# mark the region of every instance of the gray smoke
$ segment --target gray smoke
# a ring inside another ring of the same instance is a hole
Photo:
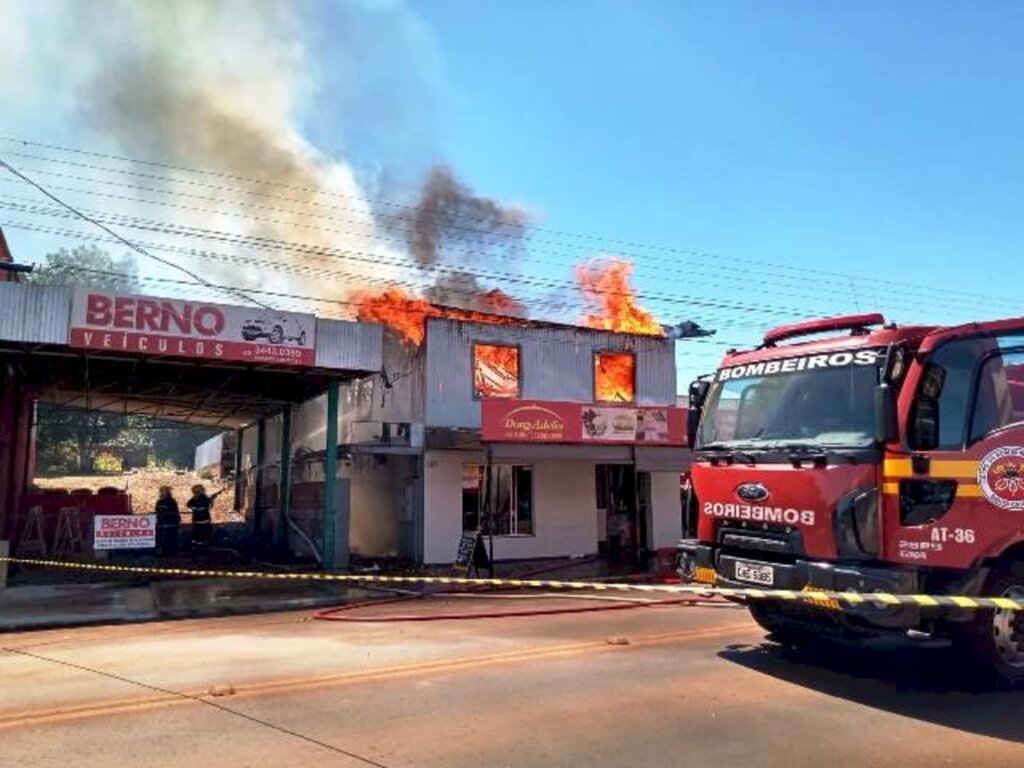
[[[404,240],[409,252],[423,266],[433,265],[450,252],[462,259],[483,259],[499,255],[514,259],[522,249],[528,232],[528,216],[521,208],[503,205],[495,200],[477,194],[457,179],[449,167],[441,165],[433,167],[424,182],[414,206],[384,215],[387,226]]]
[[[303,118],[324,84],[308,46],[314,35],[303,15],[305,6],[288,0],[89,0],[1,0],[0,45],[12,64],[5,73],[0,67],[0,109],[16,103],[26,109],[43,93],[62,125],[76,126],[67,143],[204,171],[203,175],[140,164],[144,184],[167,196],[132,190],[130,177],[122,194],[157,199],[159,203],[113,202],[107,197],[79,198],[84,207],[223,233],[220,240],[164,235],[169,244],[217,252],[198,259],[200,270],[221,283],[342,300],[358,289],[376,290],[388,282],[407,283],[410,260],[432,279],[431,267],[444,263],[456,267],[501,259],[496,269],[507,272],[523,248],[529,224],[525,212],[473,192],[445,165],[431,168],[411,204],[380,203],[375,209],[349,163],[322,152],[303,135]],[[336,9],[332,38],[339,48],[333,62],[345,70],[337,80],[369,103],[375,98],[373,89],[358,91],[367,47],[361,20],[402,13],[402,5],[354,0]],[[477,308],[488,291],[469,276],[448,275],[430,290],[446,303]],[[402,51],[369,61],[375,71],[402,66]],[[359,125],[364,134],[402,131],[401,125]],[[152,241],[160,235],[128,229],[125,234]],[[383,100],[401,98],[401,89],[384,89]],[[338,114],[338,136],[346,135],[346,114]],[[239,244],[236,238],[259,239],[258,246]],[[268,244],[268,240],[288,244],[284,250]],[[272,263],[273,269],[253,264],[255,260]],[[317,305],[317,312],[329,313],[329,305]]]

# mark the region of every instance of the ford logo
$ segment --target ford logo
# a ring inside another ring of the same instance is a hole
[[[750,502],[756,502],[766,500],[769,496],[769,492],[766,486],[760,483],[746,483],[737,487],[735,492],[738,498],[743,501]]]

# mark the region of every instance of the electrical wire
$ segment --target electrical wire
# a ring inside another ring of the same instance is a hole
[[[523,276],[511,273],[476,269],[472,270],[440,264],[418,266],[403,258],[386,257],[382,254],[366,251],[302,245],[294,242],[254,236],[241,236],[216,230],[167,224],[130,216],[97,214],[100,219],[105,218],[125,227],[158,233],[192,237],[256,249],[265,249],[329,259],[338,259],[376,266],[384,265],[409,268],[456,277],[470,275],[474,277],[503,282],[553,289],[576,288],[576,282]],[[709,300],[689,295],[670,295],[638,291],[631,292],[595,289],[594,293],[605,296],[628,297],[643,301],[658,301],[665,304],[716,308],[788,318],[794,317],[794,312],[788,310],[736,302],[729,303]],[[0,202],[0,207],[30,214],[37,213],[68,219],[68,214],[58,210]]]
[[[205,279],[190,270],[171,261],[152,254],[122,236],[117,232],[102,222],[84,213],[55,195],[40,184],[16,169],[0,156],[0,166],[36,189],[42,194],[65,209],[76,217],[92,224],[140,255],[151,259],[182,272],[200,283],[206,283]],[[236,290],[231,290],[235,296],[249,302],[253,302],[252,298]],[[266,309],[271,309],[268,305],[261,304],[254,302]]]
[[[286,226],[290,228],[309,229],[317,232],[358,237],[362,239],[389,242],[387,238],[367,232],[367,228],[374,229],[373,225],[361,220],[307,213],[248,203],[242,206],[245,210],[259,209],[296,216],[324,218],[328,220],[368,225],[361,230],[341,229],[316,226],[293,221],[267,219],[233,210],[228,210],[176,204],[162,200],[149,200],[137,197],[54,185],[49,188],[65,192],[104,198],[145,205],[153,205],[193,213],[201,213],[250,221],[263,225]],[[675,267],[664,268],[647,266],[644,270],[645,274],[659,276],[659,282],[676,282],[683,276],[692,284],[694,275],[722,275],[721,268],[710,271],[688,266],[685,271]],[[820,301],[829,297],[849,299],[852,291],[856,296],[856,289],[849,280],[849,286],[841,286],[841,290],[822,290],[820,280],[814,293],[795,293],[791,290],[776,290],[776,295],[791,299],[811,299]],[[526,253],[516,255],[517,264],[565,264],[536,258],[531,247]],[[934,298],[918,299],[909,298],[901,290],[900,303],[907,306],[934,306]],[[220,202],[216,198],[156,189],[150,191],[160,194],[184,196],[214,202]],[[704,280],[699,284],[727,289],[735,287],[735,280]],[[793,286],[806,286],[807,280],[805,275],[798,281],[774,278],[774,285]],[[481,258],[480,252],[469,253],[456,247],[443,249],[446,255],[461,254],[470,258]],[[946,295],[944,303],[948,306],[964,306],[966,300],[952,299]],[[558,252],[542,251],[550,255]],[[408,234],[409,229],[398,229]],[[564,255],[571,256],[570,252],[563,251]],[[976,305],[975,301],[970,303],[972,307]],[[12,199],[25,199],[8,196]],[[55,176],[63,175],[50,173]]]
[[[292,228],[306,228],[339,234],[355,235],[367,239],[378,239],[385,243],[394,241],[362,231],[339,230],[323,227],[316,227],[295,222],[285,222],[262,219],[258,217],[228,211],[205,209],[193,206],[183,206],[163,201],[145,200],[121,195],[63,187],[58,189],[94,196],[99,196],[150,205],[169,207],[188,211],[209,213],[217,215],[248,219],[266,224],[286,225]],[[825,280],[821,276],[829,273],[818,270],[812,270],[816,276],[815,284],[819,289],[814,295],[777,292],[789,298],[819,298],[830,296],[849,299],[854,278],[837,274],[835,280]],[[941,289],[934,289],[923,291],[914,291],[912,287],[894,283],[894,291],[898,290],[899,301],[904,305],[933,306],[939,296],[945,305],[962,305],[967,299],[958,300],[951,297],[951,292]],[[721,269],[716,267],[713,271],[701,270],[689,265],[685,271],[676,268],[665,270],[649,266],[645,268],[645,273],[659,274],[664,276],[671,282],[683,273],[690,283],[694,275],[721,275]],[[798,280],[779,280],[777,273],[780,268],[795,269],[773,264],[771,279],[775,284],[804,286],[807,282],[808,276],[806,270],[800,270]],[[565,264],[538,259],[531,255],[535,249],[530,248],[528,252],[517,254],[517,261],[523,263],[555,264],[560,267]],[[167,195],[183,195],[208,200],[214,199],[171,190],[161,190],[151,189],[150,191]],[[265,206],[254,206],[256,207],[284,212],[296,216],[319,216],[319,214],[291,211]],[[735,288],[735,281],[715,282],[703,281],[703,285],[711,285],[727,288]],[[1012,300],[995,298],[988,296],[985,301],[1010,304]],[[838,286],[838,290],[828,291],[819,290],[824,283]],[[108,180],[93,179],[77,177],[95,183],[115,183]],[[497,233],[486,233],[473,229],[474,234],[491,236]],[[872,278],[872,290],[877,293],[878,281]],[[463,255],[479,257],[481,253],[471,254],[463,251]],[[254,207],[251,202],[247,202],[243,207],[247,209]],[[446,248],[444,252],[459,252],[457,248],[453,249]],[[360,211],[365,217],[357,223],[365,223],[366,211]],[[962,294],[975,299],[974,305],[978,296],[971,294]],[[346,220],[336,217],[322,217],[332,220]],[[910,298],[916,295],[924,297],[917,299]],[[537,241],[531,238],[531,246]],[[576,259],[582,258],[579,254],[575,254]],[[632,254],[633,258],[638,258],[638,254]],[[49,173],[39,169],[39,173]],[[573,254],[563,251],[567,256]],[[304,205],[302,201],[294,201]],[[853,288],[854,296],[857,288]],[[660,261],[655,265],[661,265]],[[50,173],[57,176],[62,175]]]
[[[407,211],[413,210],[410,206],[372,198],[356,196],[329,190],[285,184],[274,181],[130,157],[61,146],[14,137],[0,137],[0,140],[25,146],[32,146],[61,152],[153,167],[185,173],[246,183],[268,188],[290,189],[338,198],[356,200],[368,205],[385,206]],[[727,257],[707,252],[670,246],[646,244],[627,239],[613,238],[587,233],[571,232],[532,227],[536,231],[548,232],[570,238],[595,242],[604,242],[660,252],[721,261]],[[773,270],[783,269],[797,272],[802,275],[812,274],[837,278],[844,281],[863,278],[854,275],[826,270],[800,268],[782,264],[728,256],[728,262],[757,265]],[[75,163],[69,160],[21,153],[22,156],[50,163],[77,165],[109,173],[144,175],[136,171]],[[934,289],[934,294],[947,298],[951,293],[970,298],[984,298],[990,302],[992,297],[961,291],[950,291],[946,289]],[[872,284],[885,283],[905,294],[910,287],[898,281],[880,280],[872,277]],[[148,175],[158,180],[176,183],[194,183],[166,177]],[[300,204],[310,204],[309,200],[295,200]],[[461,218],[457,213],[453,218]]]

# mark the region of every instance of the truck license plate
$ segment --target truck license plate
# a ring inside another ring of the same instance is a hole
[[[774,567],[767,565],[757,565],[740,562],[735,563],[735,578],[738,580],[771,587],[774,583]]]

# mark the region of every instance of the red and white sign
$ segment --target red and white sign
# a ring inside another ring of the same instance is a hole
[[[73,299],[69,343],[72,347],[138,354],[214,359],[269,364],[311,366],[315,365],[315,319],[312,315],[153,297],[78,290]]]
[[[156,514],[146,515],[98,515],[94,517],[93,544],[94,550],[139,549],[156,548]]]
[[[686,409],[668,406],[626,406],[543,401],[489,399],[482,401],[482,439],[486,442],[529,442],[623,444],[682,446],[686,441]]]

